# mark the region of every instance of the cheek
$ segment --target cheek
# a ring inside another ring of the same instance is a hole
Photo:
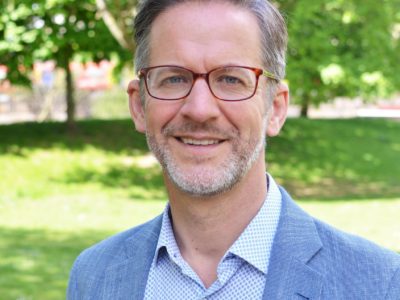
[[[147,104],[145,113],[146,115],[146,120],[147,130],[151,133],[159,132],[175,118],[178,114],[180,105],[178,103],[155,100],[149,100],[148,104]]]
[[[254,102],[257,100],[255,99],[250,99],[247,101],[255,101],[253,102],[248,102],[228,103],[228,105],[223,108],[225,116],[228,120],[240,133],[243,137],[246,136],[259,135],[263,129],[265,121],[265,105],[261,103]]]

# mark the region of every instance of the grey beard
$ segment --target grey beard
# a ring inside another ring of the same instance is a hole
[[[246,145],[243,145],[243,141],[236,139],[233,144],[232,150],[232,154],[218,166],[197,172],[193,172],[189,173],[184,171],[174,159],[167,147],[157,143],[154,135],[146,135],[148,146],[160,163],[164,171],[172,182],[183,192],[194,197],[209,197],[224,193],[232,189],[248,172],[260,156],[261,151],[265,151],[266,145],[266,138],[264,137],[267,127],[267,122],[265,118],[264,122],[262,134],[257,141],[253,140],[246,141]],[[201,159],[196,162],[196,158],[193,158],[196,163],[201,164]],[[164,135],[173,130],[166,129]]]

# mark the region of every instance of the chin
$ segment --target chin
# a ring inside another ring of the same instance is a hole
[[[179,170],[179,168],[168,168],[166,172],[171,182],[180,190],[186,194],[195,197],[203,198],[206,197],[210,197],[222,194],[231,190],[240,180],[244,173],[237,170],[231,170],[229,167],[228,170],[221,170],[221,168],[214,168],[206,170],[194,170],[192,169],[188,171]]]

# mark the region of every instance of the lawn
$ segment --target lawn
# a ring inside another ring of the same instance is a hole
[[[166,195],[162,183],[160,169],[148,152],[145,139],[134,131],[132,123],[128,120],[98,121],[79,121],[77,132],[70,135],[60,123],[0,125],[0,299],[64,299],[69,269],[76,255],[83,249],[111,234],[125,229],[149,219],[161,212],[165,204]],[[290,191],[304,208],[320,218],[341,228],[369,238],[396,251],[400,251],[400,129],[400,122],[383,120],[314,120],[290,119],[281,136],[268,141],[268,168],[277,180]]]

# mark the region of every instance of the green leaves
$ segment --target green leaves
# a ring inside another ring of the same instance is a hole
[[[291,88],[294,101],[304,106],[328,101],[338,96],[352,97],[357,96],[367,99],[389,95],[393,92],[400,89],[400,75],[397,70],[400,59],[399,35],[400,14],[398,13],[400,6],[398,0],[390,0],[378,2],[355,0],[309,0],[287,1],[278,1],[281,9],[287,17],[289,36],[288,64],[287,77]]]
[[[289,37],[287,78],[291,88],[293,100],[305,108],[309,105],[322,103],[340,96],[370,99],[387,96],[400,89],[400,73],[397,69],[400,58],[400,0],[387,0],[379,2],[356,0],[276,0],[288,23]],[[122,61],[130,61],[135,48],[133,41],[133,20],[136,10],[137,0],[83,0],[78,3],[73,0],[3,0],[0,4],[0,64],[6,64],[12,69],[22,63],[28,70],[35,59],[54,59],[61,65],[65,48],[72,49],[74,57],[78,55],[88,60],[98,60],[116,55]],[[14,70],[13,80],[18,79]]]
[[[73,55],[85,52],[88,59],[95,60],[106,58],[116,54],[126,56],[127,51],[119,46],[96,10],[95,0],[84,0],[79,3],[69,0],[23,0],[19,1],[5,0],[0,3],[0,64],[13,65],[23,64],[28,69],[32,67],[33,61],[38,60],[53,59],[60,65],[63,60],[64,48],[73,49]],[[13,76],[13,81],[19,81],[17,76]]]

